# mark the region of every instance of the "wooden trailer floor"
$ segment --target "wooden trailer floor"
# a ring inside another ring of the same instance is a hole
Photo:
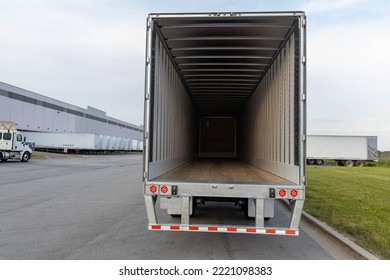
[[[201,159],[196,161],[185,164],[162,175],[154,179],[156,181],[192,182],[207,182],[230,183],[236,183],[275,184],[292,184],[288,181],[271,173],[241,161],[232,159]]]

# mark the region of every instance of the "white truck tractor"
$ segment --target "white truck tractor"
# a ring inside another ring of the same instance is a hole
[[[6,122],[0,121],[0,159],[3,163],[9,159],[19,159],[23,162],[27,162],[31,158],[32,152],[31,148],[26,144],[25,138],[16,128],[15,124],[12,122]]]

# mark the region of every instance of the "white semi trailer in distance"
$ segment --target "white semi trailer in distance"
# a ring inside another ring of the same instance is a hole
[[[358,136],[336,135],[308,135],[307,140],[307,163],[311,165],[314,164],[320,165],[324,164],[325,160],[335,160],[339,166],[356,166],[360,167],[364,166],[366,162],[378,162],[377,136]]]
[[[66,153],[73,152],[79,152],[98,153],[109,152],[109,153],[121,151],[142,151],[141,145],[142,141],[129,139],[128,138],[111,136],[86,133],[72,133],[50,132],[24,132],[30,141],[33,141],[37,150],[42,150],[62,152]],[[136,147],[134,150],[131,145],[132,141],[134,141]]]

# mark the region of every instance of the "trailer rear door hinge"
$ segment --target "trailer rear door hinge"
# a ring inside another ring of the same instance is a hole
[[[305,101],[306,99],[306,94],[302,94],[302,101]]]
[[[144,132],[145,139],[148,139],[149,133],[148,132]]]
[[[302,27],[305,27],[306,25],[306,19],[304,18],[303,17],[301,23],[302,21]]]
[[[148,175],[148,174],[145,170],[144,175],[144,180],[146,180]]]
[[[302,56],[302,64],[304,64],[305,66],[306,62],[306,56]]]
[[[302,136],[302,141],[306,141],[306,135],[304,133]]]
[[[150,94],[148,93],[145,94],[145,99],[148,100],[149,100],[150,96]]]
[[[151,28],[151,22],[152,22],[151,18],[148,18],[147,21],[147,30],[150,30]]]

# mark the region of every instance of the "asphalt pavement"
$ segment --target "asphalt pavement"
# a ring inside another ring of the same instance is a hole
[[[354,257],[310,224],[302,220],[299,237],[238,234],[179,232],[153,232],[147,230],[147,219],[144,204],[142,182],[142,155],[137,154],[124,155],[51,155],[45,159],[32,159],[26,163],[16,161],[0,162],[0,259],[42,259],[46,260],[59,259],[105,260],[110,259],[119,260],[133,259],[142,260],[161,259],[208,260],[223,259],[282,260],[353,259]],[[283,205],[277,203],[275,218],[270,220],[270,224],[288,221],[288,213]],[[204,207],[200,213],[209,211]]]

